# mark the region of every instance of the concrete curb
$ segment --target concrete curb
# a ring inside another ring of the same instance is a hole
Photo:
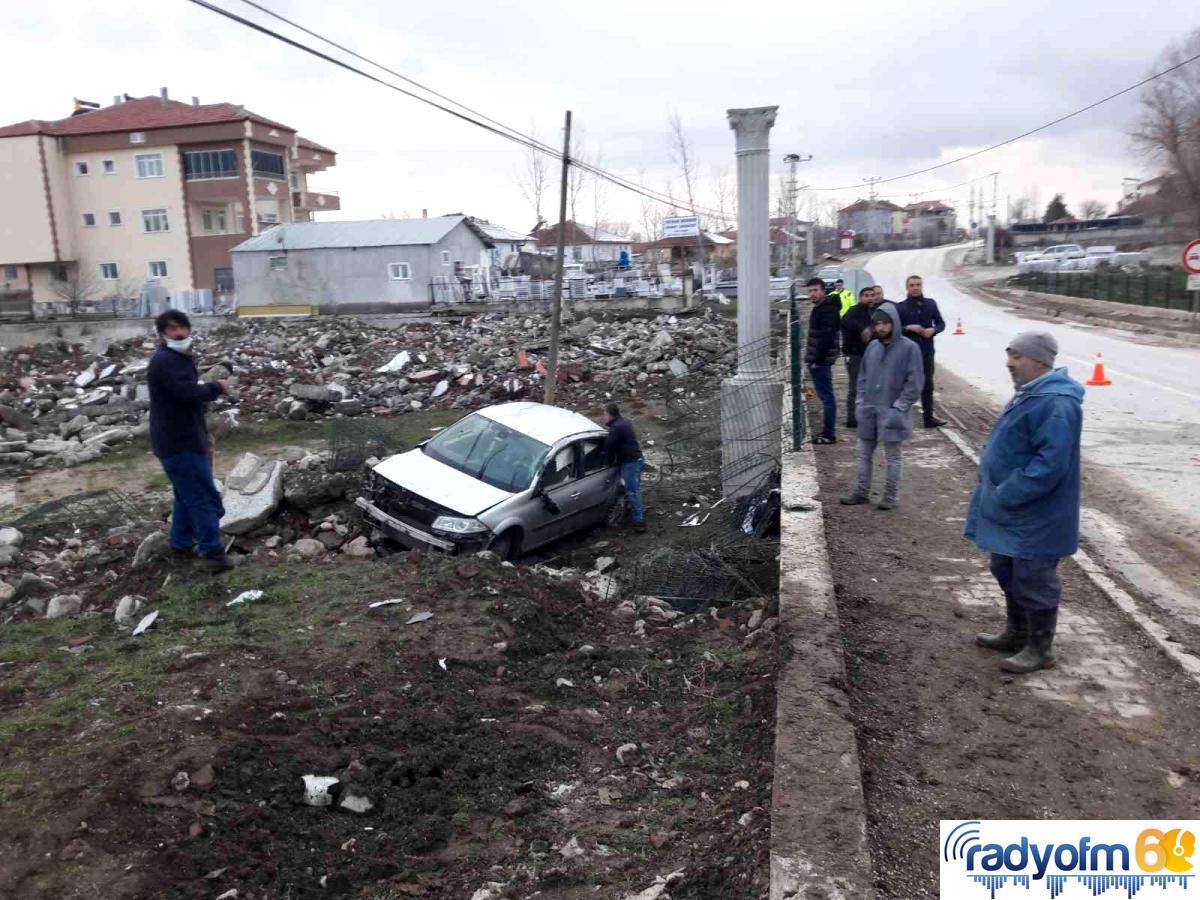
[[[866,832],[866,810],[856,740],[847,693],[841,631],[836,609],[815,458],[811,452],[801,451],[782,455],[780,584],[779,597],[781,632],[791,644],[791,654],[778,676],[774,776],[771,817],[770,900],[870,900],[875,896],[872,865]]]

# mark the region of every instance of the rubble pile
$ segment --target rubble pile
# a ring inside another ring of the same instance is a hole
[[[218,436],[236,427],[241,419],[307,419],[339,416],[390,415],[429,408],[467,409],[541,393],[549,339],[547,318],[492,314],[454,320],[416,322],[393,329],[376,328],[351,318],[240,321],[197,336],[195,355],[204,380],[227,380],[234,392],[212,405],[211,425]],[[0,352],[0,466],[24,469],[80,465],[148,434],[148,391],[144,376],[155,345],[149,337],[102,343],[91,352],[62,341]],[[560,354],[560,403],[581,403],[654,389],[660,381],[674,391],[684,392],[683,381],[698,371],[720,377],[734,342],[733,324],[707,309],[700,315],[627,318],[604,314],[577,319],[567,315]]]

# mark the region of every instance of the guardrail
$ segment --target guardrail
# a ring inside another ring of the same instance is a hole
[[[1068,271],[1028,273],[1009,278],[1009,285],[1032,291],[1167,309],[1193,311],[1193,299],[1186,286],[1186,275],[1182,271],[1167,269],[1144,269],[1133,271],[1101,267],[1091,271]]]

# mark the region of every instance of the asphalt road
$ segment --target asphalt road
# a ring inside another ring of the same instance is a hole
[[[1024,330],[1050,331],[1060,343],[1059,364],[1067,366],[1072,377],[1082,383],[1091,377],[1096,353],[1102,353],[1111,386],[1086,388],[1083,442],[1085,461],[1157,504],[1173,521],[1173,533],[1184,539],[1200,537],[1200,349],[1156,344],[1153,339],[1114,329],[1025,317],[1020,311],[995,305],[954,284],[945,270],[952,247],[882,253],[871,258],[865,266],[876,282],[883,285],[887,299],[903,299],[906,275],[921,274],[927,295],[936,299],[949,328],[937,340],[937,362],[998,403],[1006,402],[1013,392],[1003,349],[1014,334]],[[961,319],[965,335],[951,335],[957,321]]]

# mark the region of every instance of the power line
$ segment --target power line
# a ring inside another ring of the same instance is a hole
[[[877,183],[886,183],[905,179],[937,170],[981,155],[1011,144],[1077,116],[1130,92],[1200,59],[1199,53],[1166,69],[1092,103],[1013,137],[987,147],[932,166],[902,175],[879,179]],[[841,191],[855,189],[858,185],[844,185],[846,186],[809,188],[814,191]]]
[[[402,79],[471,113],[463,113],[384,80],[342,60],[286,36],[265,26],[204,0],[188,0],[193,3],[249,28],[411,98],[526,148],[562,161],[562,153],[519,131],[487,117],[427,87],[290,20],[248,0],[244,2],[379,69]],[[624,189],[663,204],[683,208],[691,206],[686,201],[642,187],[614,174],[572,157],[569,164]],[[694,206],[696,211],[719,217],[722,213],[712,208]],[[481,121],[473,116],[488,120]]]

